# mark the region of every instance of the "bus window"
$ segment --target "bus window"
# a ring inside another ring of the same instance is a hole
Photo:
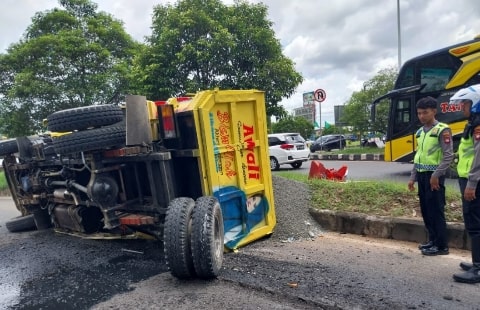
[[[417,84],[414,77],[414,66],[412,65],[408,66],[410,65],[407,64],[400,73],[397,79],[397,82],[395,87],[396,89],[401,88],[412,86]]]
[[[412,118],[411,115],[411,101],[408,99],[399,99],[394,106],[394,108],[393,112],[394,118],[393,135],[402,131],[409,127]]]
[[[449,69],[439,68],[421,68],[421,77],[420,84],[427,84],[420,92],[428,92],[437,91],[445,89],[445,87],[449,80],[453,70]]]

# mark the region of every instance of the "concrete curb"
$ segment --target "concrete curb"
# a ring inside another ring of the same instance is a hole
[[[325,154],[311,153],[310,155],[310,159],[313,160],[342,160],[363,161],[384,161],[384,154]]]
[[[424,243],[428,237],[424,227],[423,221],[419,219],[383,217],[350,212],[337,212],[329,210],[321,210],[310,208],[309,212],[311,215],[321,227],[327,230],[373,237]],[[463,223],[456,223],[448,222],[447,227],[449,238],[449,247],[468,250],[471,250],[469,235],[465,231]]]

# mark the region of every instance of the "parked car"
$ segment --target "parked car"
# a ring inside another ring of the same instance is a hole
[[[310,147],[310,151],[313,152],[321,150],[329,151],[333,149],[341,149],[345,148],[347,142],[344,136],[339,134],[334,134],[336,135],[327,135],[319,137]]]
[[[275,134],[269,134],[268,138],[270,157],[270,166],[271,170],[278,170],[281,165],[290,164],[295,170],[301,167],[303,162],[308,161],[310,152],[307,146],[305,139],[298,133],[277,133]]]

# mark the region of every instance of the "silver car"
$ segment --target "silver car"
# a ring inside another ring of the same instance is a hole
[[[301,167],[303,162],[308,161],[310,152],[309,148],[307,147],[305,139],[299,133],[277,133],[275,134],[269,134],[268,138],[270,157],[270,166],[271,170],[278,170],[281,165],[290,164],[295,170]]]

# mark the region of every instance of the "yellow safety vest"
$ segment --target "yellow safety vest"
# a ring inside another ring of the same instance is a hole
[[[414,159],[414,163],[415,167],[418,172],[435,171],[440,163],[443,157],[441,146],[438,138],[440,134],[444,129],[448,128],[448,125],[439,122],[431,129],[425,133],[423,127],[418,130],[416,134],[417,140],[417,148],[416,153]]]
[[[470,136],[466,139],[462,137],[459,146],[458,150],[459,160],[457,166],[457,172],[459,177],[467,178],[471,168],[473,161],[475,153],[474,152],[474,142],[472,136]]]

